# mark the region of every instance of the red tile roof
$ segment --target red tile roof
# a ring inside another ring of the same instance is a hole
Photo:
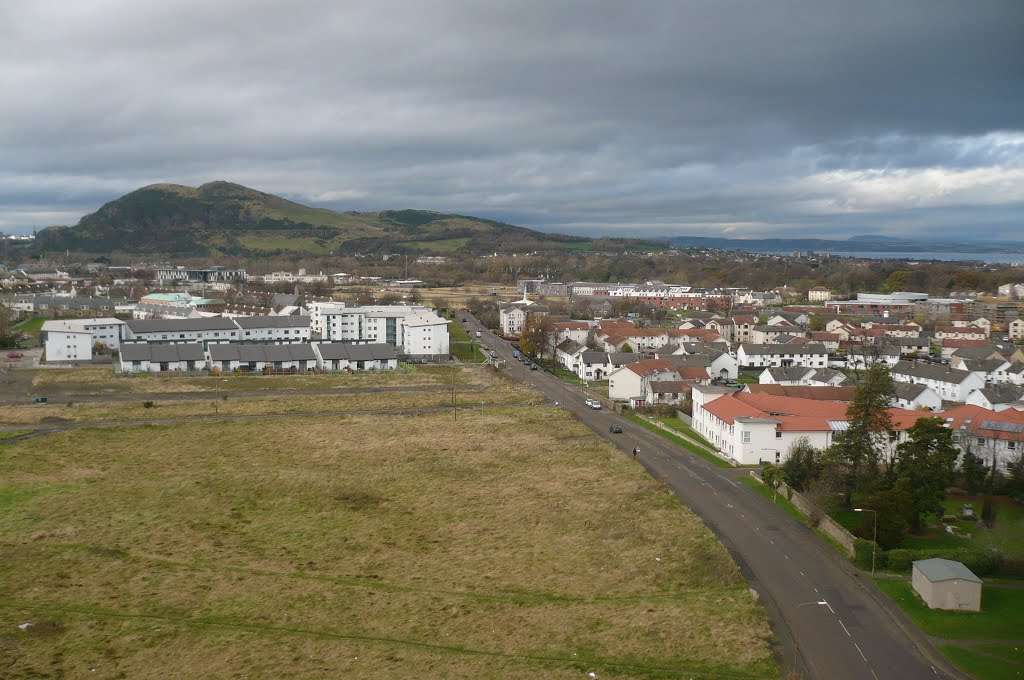
[[[624,367],[642,377],[668,371],[676,372],[677,367],[666,359],[647,359],[628,364]]]

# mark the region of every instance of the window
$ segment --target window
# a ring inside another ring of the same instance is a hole
[[[781,431],[777,431],[775,432],[775,436],[778,440],[778,438],[782,438],[783,433]]]
[[[751,432],[747,431],[743,431],[743,444],[747,444],[751,443]]]

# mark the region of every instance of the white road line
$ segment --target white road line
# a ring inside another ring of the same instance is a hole
[[[801,576],[805,576],[804,572],[800,571],[799,572]]]
[[[849,631],[841,620],[839,620],[839,622],[843,629],[849,637],[853,637],[852,636]]]
[[[813,589],[815,593],[819,593],[818,589],[815,586]]]
[[[876,679],[874,680],[879,680],[878,677],[873,670],[869,668],[870,672],[871,670],[872,676]]]
[[[790,559],[787,554],[786,556],[784,553],[784,558],[788,560]]]
[[[867,661],[866,657],[861,649],[858,644],[854,642],[854,646],[855,646],[865,662],[867,662]]]
[[[771,539],[770,538],[770,543],[774,545],[774,541]]]
[[[823,600],[825,604],[829,609],[834,616],[835,612],[834,610],[828,602]]]

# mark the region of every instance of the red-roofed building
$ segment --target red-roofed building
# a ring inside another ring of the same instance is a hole
[[[848,427],[846,403],[751,392],[728,393],[720,388],[693,386],[693,427],[727,457],[741,464],[755,464],[763,460],[781,462],[795,442],[805,438],[815,448],[823,449],[831,445],[836,432],[843,431]],[[906,432],[919,418],[933,415],[927,412],[898,409],[888,409],[894,425],[891,442],[893,447],[906,439]]]
[[[624,366],[614,371],[608,376],[609,384],[609,398],[615,401],[624,402],[629,402],[631,407],[643,406],[646,400],[648,384],[653,381],[662,380],[682,381],[678,366],[665,359],[645,359]],[[705,371],[705,381],[708,376]]]

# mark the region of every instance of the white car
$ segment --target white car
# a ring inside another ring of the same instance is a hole
[[[602,406],[599,400],[593,399],[586,399],[585,402],[587,406],[593,409],[600,410]]]

